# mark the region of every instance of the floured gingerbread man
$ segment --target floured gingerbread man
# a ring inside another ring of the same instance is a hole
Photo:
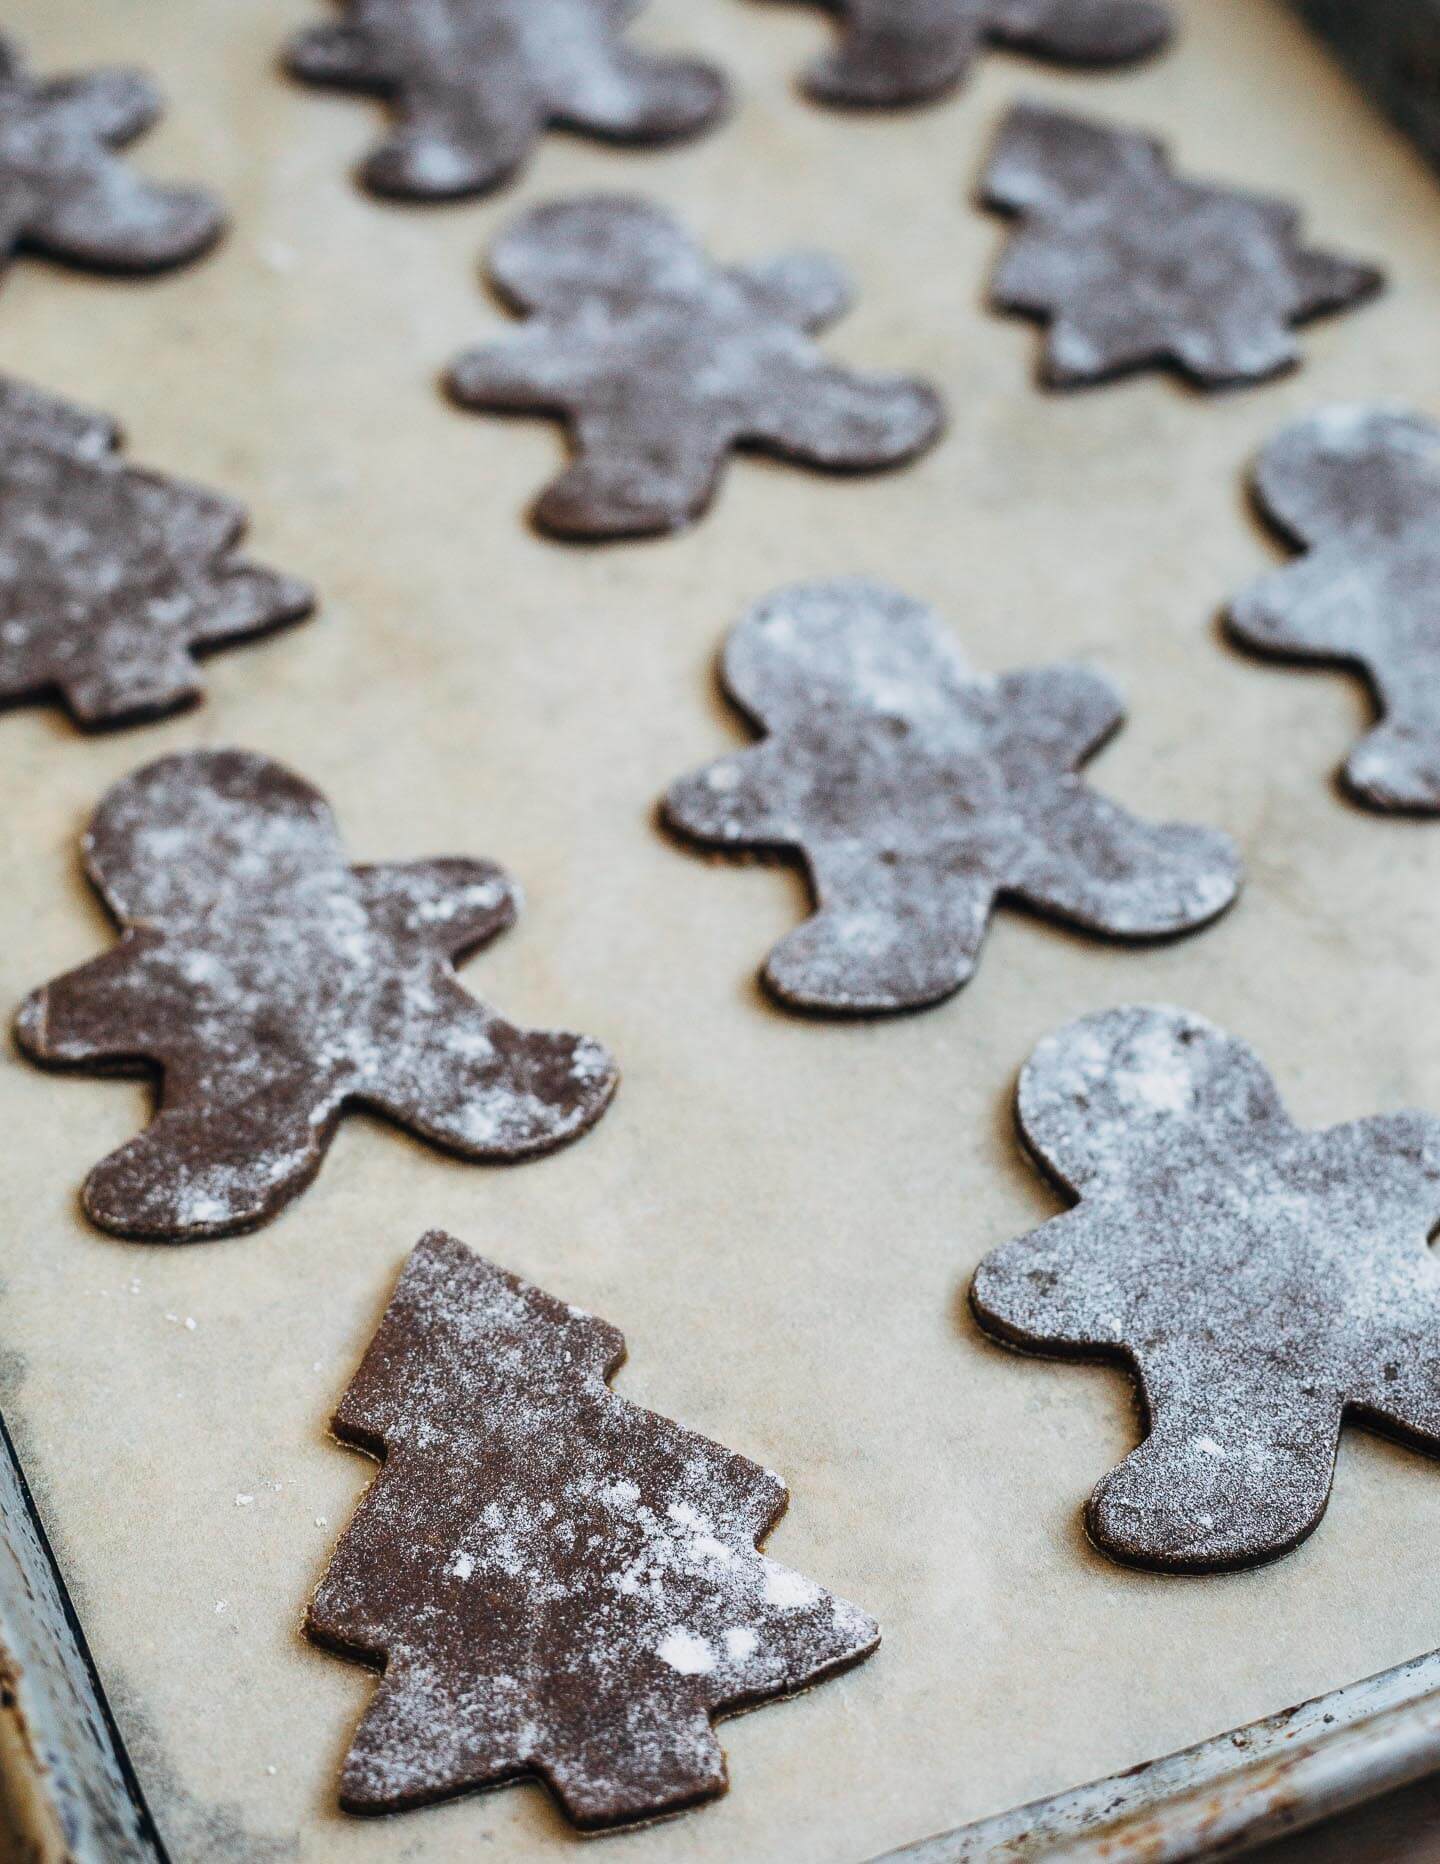
[[[0,36],[0,267],[21,250],[87,269],[124,273],[154,273],[195,259],[216,242],[224,228],[224,213],[210,193],[195,187],[159,186],[132,170],[118,153],[152,126],[162,110],[161,98],[147,74],[129,69],[97,70],[45,81],[30,76],[12,40]]]
[[[1257,581],[1233,602],[1227,621],[1235,638],[1265,655],[1358,665],[1367,677],[1384,719],[1354,749],[1344,767],[1345,783],[1356,796],[1377,809],[1440,815],[1440,424],[1424,416],[1385,406],[1342,405],[1325,408],[1287,428],[1263,452],[1253,478],[1258,506],[1280,534],[1304,552],[1298,561]]]
[[[930,101],[956,89],[986,44],[1071,66],[1103,68],[1132,62],[1162,48],[1173,30],[1169,8],[1159,0],[818,0],[840,19],[840,43],[806,72],[803,83],[807,93],[821,102],[855,107],[889,107]]]
[[[1384,279],[1376,269],[1302,244],[1298,209],[1268,196],[1194,182],[1176,175],[1159,140],[1032,105],[1019,105],[1007,117],[982,185],[984,202],[1019,219],[993,280],[993,303],[1048,324],[1042,376],[1054,388],[1091,384],[1149,367],[1172,365],[1199,387],[1213,389],[1263,381],[1295,365],[1300,355],[1294,329],[1311,318],[1355,306],[1378,291]]]
[[[612,539],[674,531],[706,510],[731,449],[747,446],[809,466],[856,472],[896,466],[926,449],[942,430],[942,407],[931,388],[906,377],[860,373],[829,361],[812,338],[848,306],[849,284],[832,260],[799,252],[751,267],[720,268],[659,206],[629,197],[593,196],[542,206],[520,216],[490,255],[493,283],[528,322],[507,340],[464,354],[447,377],[453,396],[466,406],[493,411],[533,411],[565,418],[575,461],[537,502],[535,522],[553,535]]]
[[[298,620],[310,612],[314,599],[305,585],[252,564],[237,553],[247,522],[243,509],[214,493],[123,463],[113,422],[0,377],[0,704],[59,695],[76,721],[85,726],[118,726],[161,716],[199,698],[204,688],[195,656]]]
[[[705,62],[648,54],[627,43],[625,33],[643,0],[344,0],[340,17],[306,28],[291,41],[286,62],[291,73],[313,84],[371,93],[389,100],[397,127],[365,160],[360,173],[365,185],[379,195],[420,200],[444,200],[482,194],[506,181],[524,164],[538,138],[551,125],[627,144],[662,144],[695,135],[722,118],[729,92],[721,74]]]
[[[775,996],[797,1009],[878,1013],[921,1007],[956,991],[973,973],[996,900],[1010,899],[1089,931],[1124,939],[1155,939],[1195,930],[1230,906],[1241,882],[1238,855],[1228,836],[1201,827],[1148,824],[1090,790],[1078,771],[1124,720],[1122,701],[1103,675],[1066,664],[986,678],[972,673],[933,612],[889,588],[857,579],[800,586],[764,601],[732,630],[722,661],[723,688],[764,740],[677,783],[664,798],[663,817],[681,835],[714,849],[780,851],[803,861],[816,902],[816,912],[773,951],[762,975]]]
[[[416,1248],[333,1424],[337,1437],[383,1461],[309,1608],[309,1634],[338,1653],[384,1670],[343,1766],[340,1803],[352,1813],[394,1812],[525,1777],[540,1777],[580,1827],[609,1827],[674,1813],[726,1790],[725,1762],[711,1725],[717,1717],[808,1686],[871,1654],[879,1629],[867,1615],[756,1551],[789,1499],[778,1475],[614,1394],[606,1383],[625,1357],[616,1329],[485,1262],[451,1237],[431,1233]]]
[[[1092,1540],[1114,1558],[1152,1568],[1208,1570],[1257,1564],[1287,1552],[1315,1528],[1330,1496],[1342,1417],[1350,1410],[1428,1448],[1440,1451],[1440,1267],[1428,1242],[1440,1224],[1440,1118],[1408,1111],[1315,1132],[1295,1127],[1257,1055],[1205,1019],[1169,1007],[1128,1007],[1085,1018],[1042,1042],[1023,1071],[1017,1096],[1020,1131],[1043,1168],[1080,1200],[1074,1209],[985,1257],[973,1281],[972,1302],[980,1323],[1010,1344],[1047,1353],[1120,1356],[1138,1377],[1148,1431],[1144,1442],[1095,1489],[1086,1517]]]
[[[452,966],[513,923],[518,892],[502,870],[486,862],[458,859],[350,867],[326,802],[312,787],[266,758],[228,749],[168,756],[120,781],[105,797],[83,842],[87,871],[122,931],[116,948],[32,994],[17,1019],[20,1044],[35,1061],[96,1072],[159,1071],[158,1113],[145,1132],[95,1167],[84,1187],[85,1211],[100,1228],[136,1239],[183,1242],[245,1231],[271,1218],[315,1177],[346,1106],[364,1107],[469,1160],[511,1161],[544,1153],[571,1141],[601,1117],[617,1082],[613,1061],[598,1044],[580,1036],[520,1030],[464,990]]]

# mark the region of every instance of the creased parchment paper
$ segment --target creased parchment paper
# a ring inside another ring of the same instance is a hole
[[[1440,188],[1285,14],[1266,0],[1184,0],[1174,54],[1129,74],[1081,79],[994,56],[960,97],[934,110],[866,119],[819,112],[791,84],[829,28],[819,12],[733,0],[655,0],[640,37],[711,53],[734,72],[740,108],[722,134],[657,156],[549,137],[521,187],[495,200],[426,211],[374,203],[347,176],[382,122],[373,105],[289,86],[274,65],[285,32],[321,14],[305,0],[15,0],[6,17],[44,69],[132,59],[155,68],[173,107],[137,156],[148,172],[216,184],[235,226],[211,262],[145,285],[90,280],[22,261],[0,289],[3,367],[119,416],[135,459],[234,493],[252,507],[255,555],[319,586],[317,621],[212,661],[209,705],[160,727],[87,740],[45,708],[3,718],[3,1002],[103,947],[108,933],[78,871],[77,836],[110,781],[170,749],[231,742],[286,759],[328,793],[357,860],[476,853],[510,865],[529,894],[522,924],[466,974],[515,1019],[579,1028],[614,1045],[626,1079],[596,1133],[557,1158],[508,1171],[460,1166],[370,1121],[348,1123],[315,1187],[258,1236],[179,1249],[125,1245],[86,1228],[76,1204],[83,1172],[143,1120],[141,1085],[43,1076],[11,1056],[0,1075],[3,1405],[160,1824],[180,1860],[543,1858],[577,1844],[534,1786],[370,1825],[335,1810],[336,1769],[371,1679],[301,1640],[303,1604],[370,1474],[325,1428],[412,1244],[434,1225],[624,1329],[633,1355],[619,1389],[785,1473],[794,1497],[771,1551],[876,1613],[886,1640],[874,1661],[809,1696],[726,1725],[733,1789],[723,1804],[606,1845],[639,1860],[848,1860],[1164,1752],[1439,1644],[1440,1466],[1366,1434],[1347,1432],[1330,1515],[1298,1555],[1250,1575],[1185,1580],[1122,1572],[1087,1548],[1078,1509],[1136,1430],[1122,1375],[1013,1357],[978,1335],[962,1297],[977,1258],[1057,1208],[1011,1138],[1012,1077],[1038,1037],[1075,1015],[1133,999],[1181,1002],[1258,1044],[1299,1119],[1321,1124],[1440,1099],[1440,826],[1371,817],[1335,797],[1329,776],[1368,713],[1353,682],[1254,663],[1218,640],[1217,607],[1279,555],[1246,510],[1241,469],[1276,428],[1325,399],[1383,396],[1440,414]],[[721,634],[749,602],[786,581],[853,571],[890,579],[943,611],[980,669],[1088,658],[1122,683],[1132,717],[1093,777],[1132,807],[1227,827],[1245,846],[1250,886],[1230,918],[1190,941],[1134,954],[1003,913],[972,987],[934,1012],[856,1027],[786,1017],[759,998],[753,970],[803,906],[785,869],[706,864],[661,837],[651,807],[668,780],[743,739],[712,681]],[[950,437],[913,471],[850,481],[741,461],[710,518],[680,540],[585,552],[534,539],[521,512],[562,456],[550,426],[462,415],[435,390],[445,362],[507,321],[476,281],[482,249],[526,203],[589,188],[641,189],[680,212],[724,259],[818,244],[854,268],[860,306],[829,341],[839,356],[931,376],[950,402]],[[1298,197],[1314,241],[1382,260],[1393,282],[1381,303],[1308,332],[1304,370],[1260,391],[1203,400],[1161,377],[1064,399],[1035,390],[1033,330],[981,308],[1002,228],[968,200],[1003,107],[1022,94],[1167,132],[1188,169]]]

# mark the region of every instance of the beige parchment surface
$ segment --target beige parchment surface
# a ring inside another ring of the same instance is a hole
[[[173,109],[138,157],[150,173],[211,181],[235,216],[227,245],[197,269],[135,286],[19,263],[0,291],[1,366],[120,416],[137,459],[233,492],[253,508],[255,554],[318,584],[319,618],[274,642],[213,659],[206,708],[156,728],[85,740],[51,709],[0,719],[0,1003],[102,947],[107,929],[78,872],[76,837],[107,784],[147,759],[190,744],[239,743],[292,762],[332,797],[356,859],[486,853],[518,873],[530,902],[521,926],[466,974],[515,1017],[584,1029],[614,1044],[626,1079],[601,1128],[559,1158],[510,1171],[462,1167],[368,1120],[346,1125],[316,1186],[259,1236],[183,1249],[129,1246],[87,1230],[75,1201],[84,1170],[143,1120],[141,1086],[43,1076],[9,1055],[0,1069],[0,1322],[5,1410],[158,1818],[179,1860],[545,1859],[576,1843],[534,1786],[372,1825],[334,1810],[335,1769],[372,1682],[299,1637],[304,1601],[370,1473],[325,1427],[410,1245],[435,1225],[623,1327],[632,1352],[619,1389],[783,1471],[794,1495],[772,1551],[875,1611],[887,1635],[877,1659],[821,1691],[728,1724],[729,1799],[679,1822],[604,1842],[633,1860],[862,1860],[880,1849],[1152,1756],[1440,1644],[1440,1468],[1376,1438],[1348,1432],[1328,1519],[1299,1554],[1260,1573],[1202,1580],[1137,1576],[1096,1557],[1078,1528],[1083,1496],[1135,1436],[1128,1383],[1116,1372],[1011,1357],[977,1336],[961,1300],[979,1255],[1057,1208],[1011,1140],[1012,1077],[1038,1037],[1076,1014],[1137,998],[1191,1005],[1259,1044],[1301,1118],[1318,1124],[1440,1099],[1440,827],[1370,817],[1336,798],[1328,776],[1368,714],[1355,683],[1252,662],[1218,640],[1218,605],[1278,556],[1245,509],[1241,468],[1276,427],[1327,398],[1385,395],[1440,413],[1440,187],[1269,0],[1180,0],[1184,39],[1163,62],[1097,80],[992,58],[961,97],[936,109],[867,120],[819,112],[790,87],[828,28],[818,11],[729,0],[656,0],[641,37],[706,49],[734,72],[740,106],[728,129],[687,149],[645,157],[551,137],[520,187],[490,202],[426,211],[375,204],[347,176],[382,121],[375,107],[286,85],[274,55],[309,0],[13,0],[6,17],[46,68],[135,59],[159,73]],[[1229,919],[1192,941],[1133,954],[1003,913],[972,988],[923,1016],[851,1027],[790,1019],[760,999],[752,972],[803,905],[786,870],[706,864],[656,833],[651,805],[670,778],[742,739],[713,691],[713,653],[744,605],[786,581],[840,572],[879,574],[942,607],[980,668],[1088,657],[1123,683],[1132,719],[1094,773],[1109,793],[1151,813],[1221,823],[1244,843],[1249,891]],[[448,357],[506,322],[476,282],[481,251],[520,206],[590,188],[638,188],[676,207],[727,258],[816,243],[843,257],[862,285],[835,352],[933,377],[951,405],[950,436],[914,471],[847,482],[741,461],[711,518],[680,541],[580,552],[533,538],[522,509],[562,456],[555,429],[459,414],[433,388]],[[1298,196],[1315,237],[1385,262],[1389,296],[1309,334],[1303,372],[1261,390],[1206,401],[1159,377],[1062,400],[1034,389],[1035,334],[980,303],[1002,232],[968,197],[1002,108],[1023,93],[1169,132],[1190,169]]]

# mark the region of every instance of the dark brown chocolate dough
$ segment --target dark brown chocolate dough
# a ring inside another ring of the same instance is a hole
[[[40,82],[29,75],[13,42],[0,36],[0,264],[23,249],[84,268],[123,273],[145,273],[167,269],[198,257],[217,240],[224,228],[224,213],[212,195],[198,188],[162,187],[137,175],[115,154],[149,130],[162,111],[161,98],[147,74],[129,69],[98,70]]]
[[[85,1183],[84,1208],[98,1226],[123,1236],[176,1243],[239,1232],[269,1220],[315,1176],[346,1106],[370,1109],[466,1159],[510,1161],[548,1152],[577,1137],[602,1115],[617,1081],[608,1053],[587,1037],[519,1030],[464,990],[452,967],[514,922],[518,891],[499,867],[463,858],[349,867],[329,807],[315,789],[266,758],[233,750],[169,756],[120,781],[105,797],[83,842],[87,870],[123,934],[115,949],[31,995],[18,1016],[18,1040],[35,1061],[101,1073],[147,1065],[161,1074],[158,1114],[145,1132],[98,1165]]]
[[[242,508],[208,491],[122,463],[116,426],[106,418],[65,404],[13,380],[0,378],[0,701],[30,700],[58,693],[76,720],[86,726],[114,726],[158,717],[200,697],[204,687],[195,656],[308,615],[314,602],[306,586],[249,563],[236,553],[247,523]]]
[[[576,459],[535,506],[536,523],[553,535],[612,539],[674,531],[704,512],[714,495],[727,453],[745,445],[797,463],[845,471],[877,470],[914,458],[939,436],[944,413],[932,389],[907,377],[859,373],[830,362],[811,338],[847,308],[850,286],[839,266],[822,254],[791,253],[754,267],[719,268],[671,216],[650,202],[597,195],[543,206],[521,215],[494,247],[489,268],[498,291],[529,320],[516,335],[459,357],[447,377],[452,394],[464,405],[484,410],[545,412],[566,418]]]
[[[613,1826],[678,1811],[726,1790],[725,1761],[711,1726],[716,1717],[806,1687],[870,1654],[879,1630],[867,1615],[756,1551],[789,1499],[779,1476],[608,1390],[626,1349],[618,1330],[485,1262],[451,1237],[433,1232],[418,1245],[333,1423],[336,1435],[384,1464],[338,1547],[308,1613],[309,1634],[332,1650],[385,1672],[343,1765],[340,1804],[351,1813],[393,1812],[527,1776],[540,1777],[579,1826]]]
[[[376,194],[422,200],[442,200],[481,194],[505,182],[520,168],[548,124],[630,144],[660,144],[695,135],[722,118],[729,98],[722,74],[703,62],[647,54],[626,45],[623,35],[642,0],[348,0],[341,19],[309,28],[293,39],[286,60],[291,73],[311,83],[373,93],[389,100],[399,126],[364,162],[360,178]]]
[[[1256,1054],[1203,1018],[1169,1007],[1128,1007],[1087,1017],[1042,1042],[1022,1073],[1017,1101],[1021,1133],[1043,1168],[1080,1200],[1074,1209],[985,1257],[972,1284],[979,1321],[1009,1343],[1043,1352],[1121,1356],[1136,1374],[1149,1430],[1144,1442],[1095,1489],[1086,1518],[1092,1540],[1114,1558],[1149,1567],[1200,1571],[1257,1564],[1293,1549],[1320,1521],[1331,1489],[1342,1417],[1349,1409],[1435,1450],[1440,1446],[1440,1267],[1427,1241],[1440,1223],[1440,1118],[1419,1112],[1392,1114],[1318,1132],[1296,1128]]]
[[[1356,305],[1381,289],[1379,270],[1302,245],[1298,209],[1271,197],[1188,181],[1175,175],[1159,140],[1030,105],[1019,105],[1007,117],[982,186],[984,203],[1019,218],[992,283],[992,302],[1048,323],[1042,375],[1048,386],[1069,387],[1099,382],[1144,368],[1170,364],[1207,390],[1262,381],[1294,366],[1300,355],[1293,328],[1309,319]]]
[[[761,602],[731,633],[721,664],[724,690],[765,739],[675,784],[664,799],[665,820],[685,837],[722,850],[774,849],[803,859],[816,901],[816,913],[771,952],[763,977],[776,996],[793,1007],[830,1012],[880,1012],[916,1008],[943,998],[969,980],[997,899],[1010,898],[1088,930],[1132,940],[1192,931],[1221,913],[1236,897],[1241,870],[1229,837],[1197,826],[1148,824],[1089,790],[1077,771],[1123,722],[1123,702],[1103,675],[1063,664],[990,678],[973,674],[933,612],[884,586],[853,580],[799,586]]]
[[[1357,797],[1377,809],[1440,815],[1440,425],[1425,416],[1390,407],[1342,405],[1325,408],[1288,427],[1264,450],[1253,475],[1256,500],[1277,531],[1305,553],[1299,561],[1261,579],[1236,598],[1227,617],[1232,635],[1258,652],[1284,658],[1352,664],[1364,670],[1384,718],[1352,751],[1344,767],[1344,782]]]
[[[818,101],[845,106],[890,107],[930,101],[955,90],[986,43],[1067,65],[1105,67],[1131,62],[1159,50],[1173,30],[1169,9],[1161,0],[817,0],[838,17],[842,31],[838,46],[806,71],[802,87]]]

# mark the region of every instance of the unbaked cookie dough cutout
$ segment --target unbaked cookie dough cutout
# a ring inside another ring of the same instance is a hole
[[[1040,379],[1054,389],[1101,383],[1146,368],[1171,366],[1201,389],[1214,390],[1265,381],[1295,366],[1301,358],[1295,329],[1309,320],[1356,306],[1380,291],[1384,277],[1376,268],[1303,244],[1299,209],[1271,196],[1191,181],[1174,172],[1163,144],[1153,137],[1022,102],[1007,116],[981,185],[983,203],[1018,220],[994,276],[990,298],[996,307],[1030,316],[1047,326]]]
[[[328,804],[309,784],[263,756],[228,749],[171,755],[121,780],[105,796],[82,843],[86,869],[121,932],[113,950],[33,993],[18,1014],[18,1041],[35,1062],[96,1073],[158,1073],[157,1113],[145,1132],[96,1166],[84,1184],[83,1207],[96,1225],[121,1237],[184,1243],[241,1232],[270,1220],[315,1177],[346,1107],[362,1107],[467,1160],[507,1162],[538,1156],[571,1142],[602,1116],[617,1083],[615,1064],[600,1044],[580,1035],[519,1029],[464,989],[453,966],[514,923],[519,889],[498,866],[466,858],[349,866]]]
[[[600,1829],[676,1813],[726,1791],[725,1759],[711,1726],[716,1718],[809,1686],[869,1656],[880,1636],[869,1616],[756,1550],[787,1507],[780,1477],[609,1390],[626,1348],[618,1330],[488,1263],[450,1236],[432,1232],[413,1251],[376,1335],[333,1421],[337,1438],[379,1459],[382,1466],[339,1545],[309,1609],[307,1630],[322,1646],[384,1672],[343,1764],[340,1804],[351,1813],[395,1812],[523,1778],[540,1778],[577,1826]]]
[[[1353,750],[1343,766],[1343,783],[1356,798],[1378,810],[1440,816],[1440,424],[1418,413],[1381,405],[1334,405],[1320,410],[1284,429],[1264,450],[1253,472],[1252,487],[1258,508],[1280,536],[1302,553],[1297,561],[1258,580],[1236,598],[1226,617],[1232,637],[1259,653],[1283,659],[1350,665],[1364,673],[1382,719]]]
[[[509,180],[524,166],[538,138],[551,126],[630,145],[662,145],[697,135],[721,120],[728,108],[728,87],[722,74],[704,62],[644,53],[624,37],[644,0],[343,0],[338,15],[300,31],[288,46],[284,59],[290,73],[310,84],[372,94],[385,100],[396,120],[394,132],[369,153],[359,170],[362,184],[378,195],[422,202],[483,195]]]
[[[133,171],[120,153],[155,124],[164,105],[149,75],[129,68],[100,69],[42,80],[30,74],[13,38],[0,35],[0,269],[22,251],[86,270],[138,274],[164,271],[198,258],[218,240],[226,226],[223,210],[213,195],[199,187],[162,186]]]
[[[205,689],[195,656],[261,635],[309,615],[315,602],[306,585],[248,562],[237,553],[248,522],[243,508],[214,493],[123,462],[118,427],[106,417],[71,405],[14,380],[0,377],[0,705],[58,696],[79,725],[111,728],[156,719],[199,699]]]
[[[858,1013],[912,1010],[947,997],[970,979],[996,902],[1010,900],[1089,932],[1124,940],[1154,940],[1197,930],[1225,910],[1237,896],[1242,872],[1236,848],[1227,835],[1201,826],[1148,824],[1089,788],[1079,770],[1124,721],[1123,701],[1106,677],[1083,666],[1059,665],[988,677],[972,672],[936,613],[889,587],[856,579],[801,585],[761,601],[730,633],[721,662],[722,689],[763,740],[676,783],[663,799],[662,819],[682,837],[716,851],[775,851],[803,865],[815,899],[815,914],[771,952],[762,979],[781,1003],[810,1012]]]
[[[1119,1357],[1136,1376],[1146,1424],[1145,1441],[1096,1487],[1085,1516],[1092,1541],[1116,1560],[1157,1569],[1204,1571],[1257,1565],[1290,1551],[1318,1525],[1330,1495],[1343,1417],[1354,1413],[1430,1451],[1440,1451],[1440,1266],[1429,1243],[1440,1224],[1440,1117],[1420,1112],[1393,1113],[1317,1132],[1297,1128],[1253,1050],[1203,1018],[1172,1007],[1131,1006],[1082,1019],[1042,1042],[1020,1075],[1019,1131],[1044,1172],[1079,1200],[1073,1209],[986,1256],[974,1278],[971,1303],[982,1326],[1010,1345],[1047,1354]]]
[[[1165,0],[809,0],[835,15],[839,36],[836,46],[812,64],[802,77],[802,89],[817,102],[845,107],[884,108],[926,103],[949,94],[960,86],[985,47],[1014,51],[1073,68],[1105,69],[1132,63],[1158,51],[1170,40],[1174,21]]]
[[[488,266],[496,292],[527,321],[504,340],[463,354],[448,371],[447,386],[465,407],[498,413],[531,412],[565,419],[574,459],[533,508],[537,527],[557,537],[594,540],[653,535],[682,529],[710,506],[731,450],[748,447],[796,464],[857,474],[901,465],[934,444],[943,426],[943,407],[931,387],[905,376],[864,374],[830,361],[813,338],[849,307],[850,283],[838,264],[821,253],[794,252],[751,266],[720,267],[661,207],[637,198],[601,195],[548,204],[523,213],[496,242]]]

